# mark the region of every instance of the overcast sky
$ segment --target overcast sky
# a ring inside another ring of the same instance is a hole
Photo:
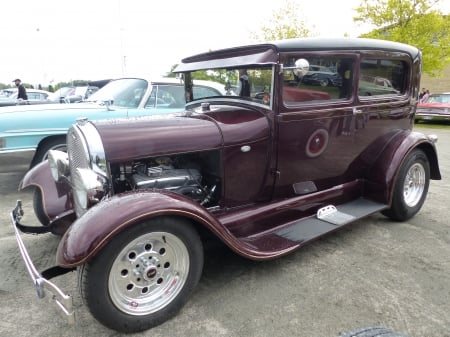
[[[251,43],[251,33],[259,30],[272,16],[273,11],[283,6],[284,1],[236,0],[217,1],[193,0],[165,0],[161,1],[143,0],[23,0],[2,2],[0,9],[0,31],[2,35],[0,55],[0,83],[9,84],[18,76],[25,83],[45,85],[78,79],[96,80],[126,76],[153,77],[162,76],[184,57],[211,50]],[[313,0],[294,0],[300,4],[299,16],[318,36],[342,37],[346,34],[354,38],[367,29],[353,23],[354,9],[360,4],[360,0]],[[450,13],[450,0],[445,0],[443,10]]]

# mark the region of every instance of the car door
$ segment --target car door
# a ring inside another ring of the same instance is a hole
[[[331,87],[321,87],[302,84],[301,79],[292,89],[292,82],[286,80],[286,74],[282,81],[282,97],[278,122],[278,160],[277,169],[279,177],[275,187],[275,196],[287,196],[308,194],[330,188],[357,178],[364,172],[352,170],[352,164],[367,151],[376,140],[396,128],[407,128],[411,111],[407,99],[406,78],[410,72],[406,60],[399,60],[384,53],[369,52],[337,53],[321,55],[313,53],[294,55],[285,58],[285,63],[289,63],[292,58],[304,58],[314,64],[322,64],[336,70],[340,77],[339,85]],[[372,83],[364,88],[366,82],[360,79],[369,74],[376,76],[383,76],[393,83],[394,88],[377,87]],[[368,160],[375,160],[377,154],[372,152]]]

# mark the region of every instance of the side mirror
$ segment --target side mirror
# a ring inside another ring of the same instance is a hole
[[[295,61],[295,67],[293,70],[293,71],[296,76],[301,78],[302,77],[308,73],[309,69],[309,62],[305,59],[299,59]]]
[[[294,66],[287,66],[281,65],[280,72],[280,74],[287,70],[291,70],[294,74],[296,77],[301,78],[308,73],[309,69],[309,62],[305,59],[301,58],[303,59],[297,59],[294,64]]]

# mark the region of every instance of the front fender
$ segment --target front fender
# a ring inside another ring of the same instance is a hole
[[[140,190],[117,195],[101,202],[93,207],[80,218],[76,220],[64,235],[60,241],[56,256],[57,264],[63,267],[72,267],[83,264],[90,259],[117,234],[136,223],[159,216],[168,215],[182,216],[193,220],[207,227],[220,237],[233,240],[231,234],[219,226],[218,222],[206,209],[190,199],[178,194],[168,191]]]
[[[44,161],[37,165],[35,167],[28,171],[19,184],[19,190],[21,190],[31,186],[34,186],[40,189],[42,197],[42,209],[50,223],[57,219],[60,215],[69,213],[73,211],[73,206],[70,191],[70,186],[68,182],[56,182],[51,175],[51,173],[48,161]]]
[[[420,148],[427,155],[430,165],[430,178],[436,180],[440,180],[441,176],[438,163],[437,151],[435,145],[428,137],[421,133],[408,131],[403,131],[398,133],[392,138],[374,164],[368,171],[366,176],[367,180],[366,188],[366,195],[379,201],[390,205],[391,203],[396,177],[404,161],[409,153],[416,148]]]

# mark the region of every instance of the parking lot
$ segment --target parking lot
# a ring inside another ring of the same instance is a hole
[[[450,196],[450,129],[428,129],[419,125],[416,129],[425,133],[438,135],[438,153],[443,180],[431,182],[428,198],[420,213],[405,223],[396,223],[378,214],[352,224],[338,232],[316,241],[291,255],[269,262],[256,262],[243,259],[216,243],[207,248],[203,276],[191,299],[176,317],[162,325],[146,332],[128,336],[259,336],[336,337],[342,332],[365,326],[383,325],[410,337],[450,337],[450,222],[449,218]],[[76,308],[76,326],[68,326],[54,304],[47,299],[38,300],[18,250],[9,218],[9,213],[18,198],[23,200],[25,215],[23,222],[27,224],[38,223],[32,213],[32,192],[17,192],[18,183],[26,171],[26,167],[2,162],[0,172],[0,317],[0,336],[120,336],[117,332],[107,329],[95,321],[82,303],[77,288],[77,273],[71,273],[55,279],[56,283],[73,295]],[[58,237],[46,234],[41,236],[25,235],[25,242],[39,269],[53,265]]]

